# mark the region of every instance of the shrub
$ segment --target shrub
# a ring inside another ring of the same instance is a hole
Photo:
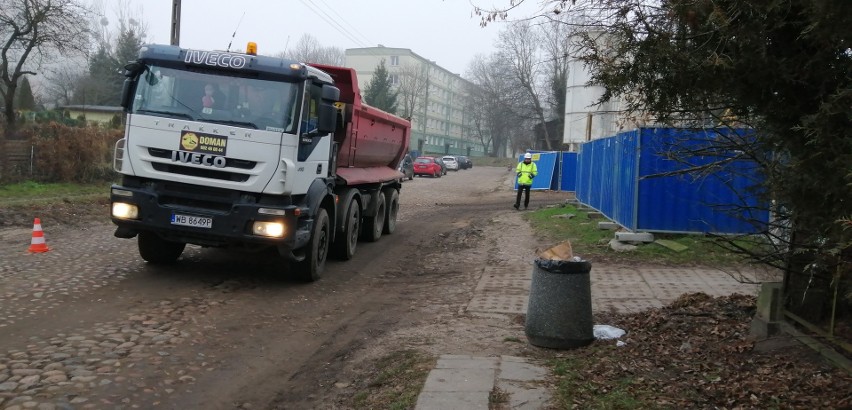
[[[40,124],[23,131],[30,133],[33,150],[33,177],[40,182],[64,182],[87,183],[114,179],[112,168],[112,152],[115,142],[123,136],[122,130],[108,129],[97,127],[71,127],[54,122],[46,124]]]

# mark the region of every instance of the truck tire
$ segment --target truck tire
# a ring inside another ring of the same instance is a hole
[[[382,192],[377,192],[376,212],[373,216],[364,218],[364,222],[362,226],[362,238],[369,242],[375,242],[379,240],[383,231],[386,211],[385,196]]]
[[[355,253],[361,226],[361,216],[359,204],[352,196],[345,216],[344,225],[345,223],[344,231],[338,234],[333,245],[333,252],[338,259],[345,260],[350,260]]]
[[[170,264],[176,262],[185,248],[186,244],[178,242],[167,241],[161,238],[157,235],[151,232],[140,232],[138,236],[137,241],[140,256],[147,262],[153,264]]]
[[[395,227],[399,208],[399,191],[394,188],[384,190],[385,201],[387,210],[383,230],[383,234],[391,234],[395,231]]]
[[[317,281],[321,276],[324,269],[328,253],[330,242],[330,225],[328,216],[325,209],[319,208],[314,219],[314,223],[309,243],[306,247],[305,252],[304,259],[298,262],[294,261],[290,264],[292,271],[296,278],[302,281],[309,282]]]

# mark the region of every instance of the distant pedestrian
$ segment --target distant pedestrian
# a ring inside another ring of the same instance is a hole
[[[517,164],[516,169],[518,188],[517,197],[514,206],[515,209],[519,209],[522,195],[525,191],[524,209],[528,208],[530,193],[530,189],[534,178],[537,174],[537,168],[536,164],[532,162],[532,154],[527,153],[524,154],[523,161]]]

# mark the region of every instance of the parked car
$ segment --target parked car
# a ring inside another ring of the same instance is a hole
[[[446,156],[442,157],[442,159],[448,170],[458,171],[459,169],[459,164],[455,156]]]
[[[441,167],[442,171],[442,175],[447,175],[447,167],[445,163],[443,161],[442,157],[434,157],[436,161]]]
[[[398,169],[403,175],[403,177],[400,181],[401,183],[403,179],[413,180],[414,176],[414,162],[410,155],[406,154],[403,159],[400,163]]]
[[[437,159],[438,158],[425,156],[423,157],[419,157],[414,160],[413,167],[414,175],[419,176],[428,175],[434,177],[441,177],[443,174],[443,170]]]
[[[459,156],[457,157],[459,164],[459,169],[469,169],[473,167],[473,164],[469,157],[465,156]]]

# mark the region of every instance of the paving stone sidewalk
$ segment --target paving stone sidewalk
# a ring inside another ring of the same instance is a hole
[[[550,399],[550,393],[543,383],[549,370],[531,363],[525,359],[511,356],[489,357],[479,357],[459,355],[443,355],[439,359],[435,369],[431,371],[420,394],[416,408],[422,410],[475,409],[489,409],[490,395],[505,396],[492,399],[506,403],[514,409],[538,409]]]
[[[546,409],[553,394],[544,387],[550,371],[542,364],[523,358],[505,356],[487,357],[443,355],[429,375],[416,405],[416,410],[445,409],[489,409],[489,394],[498,394],[504,397],[494,398],[514,409]],[[721,296],[736,293],[757,295],[759,285],[739,282],[737,278],[755,281],[761,273],[747,272],[725,272],[717,269],[701,268],[641,267],[611,266],[593,263],[590,279],[593,311],[637,312],[666,305],[684,293],[701,292],[714,296]],[[530,253],[516,252],[500,263],[484,267],[477,286],[466,308],[467,313],[486,315],[497,314],[526,314],[533,267],[533,258]],[[501,222],[518,223],[519,217],[507,216]],[[513,235],[497,241],[507,241],[506,246],[519,239]]]

